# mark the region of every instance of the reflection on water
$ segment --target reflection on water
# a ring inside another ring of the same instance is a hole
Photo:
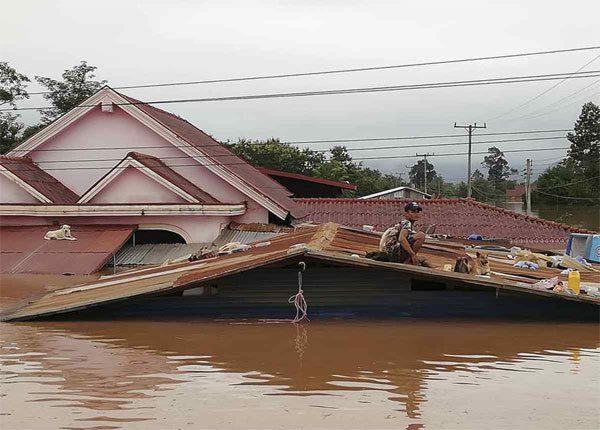
[[[514,419],[526,420],[520,428],[595,428],[599,422],[600,341],[596,324],[564,324],[400,319],[382,320],[320,321],[306,325],[245,321],[185,320],[181,321],[53,322],[1,325],[0,361],[2,382],[0,428],[22,428],[115,429],[120,428],[379,428],[515,428]]]

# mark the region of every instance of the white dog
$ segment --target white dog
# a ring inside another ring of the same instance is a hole
[[[49,231],[45,234],[44,239],[49,240],[78,240],[71,235],[71,227],[65,224],[61,226],[61,229],[52,231]]]

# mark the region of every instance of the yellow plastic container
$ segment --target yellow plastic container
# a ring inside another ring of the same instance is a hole
[[[570,271],[568,275],[568,288],[570,289],[577,294],[580,294],[580,273],[577,271]]]

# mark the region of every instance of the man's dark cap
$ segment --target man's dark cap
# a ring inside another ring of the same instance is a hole
[[[412,212],[420,212],[423,210],[421,206],[419,206],[419,204],[415,202],[411,202],[411,203],[406,204],[404,208],[405,212],[411,211]]]

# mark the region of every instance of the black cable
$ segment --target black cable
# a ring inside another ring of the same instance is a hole
[[[513,58],[542,55],[572,52],[600,49],[600,46],[591,46],[593,47],[574,48],[558,50],[542,51],[524,53],[493,56],[475,57],[463,59],[446,60],[385,66],[376,66],[322,71],[298,73],[268,75],[245,77],[218,79],[169,83],[136,85],[114,87],[114,89],[132,89],[176,86],[219,83],[272,79],[336,74],[358,72],[382,70],[448,64],[489,60]],[[29,93],[29,95],[38,95],[51,93],[47,91]]]
[[[576,74],[572,73],[562,73],[482,79],[475,80],[440,82],[434,83],[376,87],[370,87],[330,90],[263,94],[236,96],[184,99],[162,100],[144,102],[140,101],[121,103],[112,103],[116,106],[135,105],[148,105],[182,103],[191,103],[225,101],[254,100],[262,99],[283,98],[318,96],[365,93],[397,91],[442,88],[462,87],[514,83],[548,81],[562,79],[567,75],[569,79],[600,77],[600,71],[596,71],[580,72]],[[54,109],[53,105],[44,107],[12,108],[0,109],[0,111],[17,111]],[[89,105],[81,104],[73,108],[83,108],[94,107],[97,105]]]
[[[195,164],[187,164],[164,166],[158,166],[152,168],[167,168],[171,169],[175,167],[191,167],[214,166],[248,165],[248,162],[242,161],[244,162],[232,163],[217,163]],[[554,147],[552,148],[534,148],[530,149],[508,150],[503,151],[503,153],[535,152],[570,149],[570,147]],[[390,159],[417,158],[421,158],[416,155],[403,155],[401,156],[390,156],[368,157],[358,157],[352,160],[367,160]],[[107,167],[83,167],[61,168],[53,168],[43,169],[44,171],[63,170],[111,170],[115,167],[105,166]],[[468,152],[463,152],[461,153],[450,153],[434,154],[430,156],[432,157],[455,156],[468,155]],[[472,152],[472,155],[476,155],[489,154],[486,150],[485,152]],[[21,171],[31,171],[28,169],[11,169],[10,172]],[[129,166],[120,168],[126,168],[131,166]]]
[[[541,194],[557,198],[567,199],[574,200],[587,200],[591,201],[600,200],[600,198],[588,198],[576,197],[562,196],[543,192],[538,190],[533,190],[531,191]]]
[[[345,139],[312,140],[298,141],[274,142],[264,142],[248,143],[252,146],[259,146],[279,144],[282,145],[304,145],[330,143],[341,143],[364,142],[382,141],[403,140],[434,139],[439,138],[464,138],[465,134],[455,134],[451,135],[440,135],[418,136],[396,137]],[[128,147],[84,148],[66,148],[44,149],[19,149],[19,147],[12,149],[9,153],[26,152],[49,152],[72,151],[98,151],[128,149],[161,149],[165,146],[130,146]],[[520,131],[512,132],[480,133],[476,136],[493,136],[522,134],[537,134],[542,133],[565,132],[573,131],[573,129],[553,129],[549,130]],[[229,145],[235,145],[240,143],[217,143],[208,145],[202,145],[199,147],[209,147]],[[189,145],[170,145],[175,148],[184,147],[189,147]]]
[[[377,150],[399,149],[428,147],[449,146],[461,146],[468,145],[468,142],[453,142],[449,143],[441,143],[427,144],[411,145],[395,146],[347,148],[347,152],[354,151]],[[37,161],[36,164],[58,163],[109,162],[121,161],[123,158],[109,158],[105,159],[81,159],[59,160],[45,160]],[[556,136],[554,137],[548,137],[521,139],[492,140],[484,141],[472,142],[473,145],[479,144],[500,143],[511,143],[527,141],[549,140],[560,139],[566,139],[566,136]],[[171,159],[184,159],[211,158],[210,155],[183,155],[179,156],[172,156],[156,157],[162,160]],[[218,157],[233,157],[244,158],[237,154],[233,153],[229,154],[218,155]],[[315,150],[314,153],[325,153],[330,152],[330,148],[326,150]]]

